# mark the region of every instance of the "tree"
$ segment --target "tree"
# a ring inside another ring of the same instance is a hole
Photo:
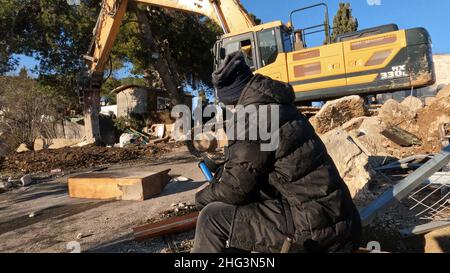
[[[358,20],[352,16],[352,10],[350,4],[351,3],[339,3],[339,9],[333,21],[333,29],[331,37],[331,41],[335,42],[338,35],[347,33],[357,31],[358,27]]]
[[[262,22],[262,20],[252,13],[248,13],[250,18],[251,18],[256,25],[260,25]]]
[[[56,110],[57,103],[40,88],[36,81],[28,77],[26,71],[22,69],[20,75],[16,77],[0,77],[0,86],[2,86],[2,91],[0,95],[0,131],[8,134],[13,141],[16,148],[19,144],[24,143],[28,149],[33,150],[35,140],[39,138],[48,139],[54,138],[55,134],[54,126],[58,119],[58,114]]]
[[[14,54],[23,54],[37,58],[41,62],[38,69],[39,83],[47,87],[45,90],[62,101],[61,105],[77,106],[78,98],[75,92],[77,75],[87,67],[81,57],[87,51],[92,38],[92,31],[99,13],[101,0],[82,0],[79,6],[69,6],[66,0],[2,0],[0,7],[0,35],[7,39],[0,41],[0,73],[10,70],[15,66]],[[112,53],[113,69],[119,69],[129,61],[133,66],[133,73],[144,76],[147,81],[146,85],[164,87],[174,98],[181,97],[183,85],[202,86],[211,86],[210,77],[213,66],[213,60],[211,49],[221,29],[212,21],[200,16],[150,7],[148,12],[147,7],[130,5]],[[144,22],[151,28],[151,33],[144,31],[137,19],[137,11],[145,15]],[[154,58],[156,55],[163,58]]]
[[[78,98],[75,92],[76,82],[76,75],[86,66],[80,56],[85,53],[91,39],[92,30],[95,24],[101,0],[83,0],[79,6],[69,6],[66,0],[2,0],[0,7],[0,35],[7,40],[0,42],[0,55],[2,55],[2,61],[0,65],[0,72],[6,69],[11,70],[17,62],[12,54],[22,54],[36,58],[40,63],[37,71],[39,83],[45,86],[45,92],[50,92],[51,96],[56,97],[61,101],[60,105],[65,107],[67,105],[74,107],[78,104]]]
[[[207,18],[186,13],[152,7],[148,9],[138,6],[131,6],[127,14],[112,53],[115,58],[122,59],[122,62],[133,62],[133,73],[142,74],[147,81],[147,85],[153,87],[164,87],[168,92],[174,104],[184,103],[183,85],[191,85],[195,88],[201,86],[211,86],[211,76],[213,65],[213,55],[211,51],[217,37],[221,32],[220,28],[213,22]]]

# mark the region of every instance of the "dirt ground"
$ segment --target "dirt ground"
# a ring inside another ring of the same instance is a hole
[[[173,208],[172,204],[182,203],[193,204],[195,192],[205,183],[195,158],[190,155],[185,146],[177,147],[153,157],[140,158],[122,163],[110,164],[107,170],[137,170],[160,171],[170,168],[172,177],[181,176],[193,179],[189,182],[172,182],[156,197],[143,202],[123,201],[105,201],[78,199],[73,199],[68,196],[66,174],[54,175],[36,181],[31,186],[16,188],[0,195],[0,252],[51,253],[66,253],[72,251],[71,244],[78,242],[82,252],[105,253],[148,253],[169,252],[168,243],[162,238],[157,238],[138,243],[133,241],[132,228],[162,218],[162,213]],[[450,251],[450,234],[448,229],[427,235],[404,239],[398,230],[416,224],[416,220],[409,210],[408,204],[403,203],[393,207],[377,219],[371,226],[364,228],[361,247],[365,247],[369,242],[375,241],[380,242],[383,251],[392,252],[412,252],[417,253]],[[177,244],[180,251],[188,251],[193,244],[194,231],[173,236],[172,240]],[[98,165],[86,169],[68,173],[72,175],[97,169]],[[387,183],[372,191],[380,193],[390,185]],[[82,238],[77,238],[80,233]]]
[[[120,201],[100,201],[69,198],[67,190],[67,176],[41,181],[28,187],[18,188],[0,195],[0,252],[71,252],[69,241],[79,241],[82,252],[152,252],[167,252],[167,244],[161,239],[148,240],[142,243],[137,243],[132,240],[132,228],[146,223],[152,219],[157,218],[160,213],[171,208],[171,204],[183,202],[193,203],[196,189],[202,185],[204,180],[195,160],[184,148],[178,148],[169,153],[149,162],[148,161],[117,164],[110,166],[108,170],[139,170],[160,171],[171,167],[171,176],[183,176],[193,179],[193,182],[179,182],[169,183],[161,194],[152,199],[142,202]],[[177,236],[174,240],[185,241],[193,238],[193,232]],[[78,233],[82,233],[84,238],[77,240]],[[29,217],[30,213],[34,213],[34,217]]]
[[[150,161],[156,159],[169,152],[174,148],[180,147],[181,143],[162,143],[160,144],[145,147],[141,146],[128,146],[125,148],[112,148],[96,146],[90,146],[71,148],[65,148],[53,150],[30,151],[26,152],[12,154],[0,159],[0,175],[5,176],[9,175],[18,176],[29,173],[48,172],[53,170],[70,171],[93,167],[99,167],[116,163],[136,160],[143,161],[147,160]]]

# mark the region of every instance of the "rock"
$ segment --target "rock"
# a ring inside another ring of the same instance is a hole
[[[437,99],[436,97],[426,97],[425,100],[425,105],[428,106],[435,102]]]
[[[359,96],[349,96],[336,100],[327,102],[322,108],[310,121],[313,126],[318,134],[323,134],[343,125],[345,123],[355,118],[364,116],[368,113],[367,109],[364,104],[364,100]]]
[[[425,253],[448,253],[450,250],[450,227],[449,227],[441,229],[437,230],[436,230],[427,234],[424,236],[425,244]]]
[[[134,143],[134,141],[139,137],[133,134],[128,133],[124,133],[120,136],[119,145],[120,143],[119,147],[122,148],[123,148],[128,145]]]
[[[78,233],[76,237],[77,240],[79,240],[83,238],[83,233]]]
[[[12,183],[9,181],[0,181],[0,189],[4,191],[5,191],[12,187]]]
[[[375,173],[369,165],[369,156],[363,152],[363,150],[353,141],[351,136],[348,133],[341,129],[336,129],[321,136],[322,140],[326,146],[328,151],[334,162],[341,176],[347,185],[353,198],[361,200],[368,199],[371,195],[368,189],[368,183]]]
[[[31,175],[28,174],[24,176],[20,179],[21,183],[21,184],[23,187],[28,186],[32,184],[32,179]]]
[[[424,107],[424,103],[418,98],[413,96],[409,96],[402,101],[401,105],[402,105],[409,108],[412,111],[417,111],[423,108]]]
[[[416,113],[405,106],[392,99],[386,101],[384,105],[380,108],[378,116],[385,124],[390,125],[397,125],[402,124],[406,122],[411,121],[416,117]]]
[[[425,142],[424,145],[427,149],[428,152],[438,152],[442,143],[440,141],[439,130],[439,126],[450,121],[450,97],[449,97],[436,100],[428,106],[418,111],[417,122],[417,127],[420,129],[416,132],[412,132],[415,134]],[[424,141],[432,138],[436,140],[433,142]],[[433,146],[437,146],[436,150]]]
[[[63,171],[60,169],[55,169],[51,170],[52,175],[53,174],[57,173],[61,173]]]
[[[359,127],[358,131],[363,133],[357,138],[368,151],[369,155],[374,156],[384,156],[388,155],[387,151],[385,148],[385,142],[388,141],[381,133],[386,127],[382,121],[379,117],[371,117],[364,120]]]
[[[436,99],[440,99],[450,97],[450,84],[447,85],[447,86],[443,88],[437,93],[436,98]]]
[[[346,131],[350,131],[359,129],[362,124],[365,120],[371,118],[369,117],[357,117],[345,123],[340,127]]]
[[[16,150],[17,153],[21,153],[30,151],[31,150],[27,148],[26,145],[27,144],[20,144],[18,148]]]

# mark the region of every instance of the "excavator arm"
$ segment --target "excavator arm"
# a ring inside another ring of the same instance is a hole
[[[101,10],[95,27],[93,33],[93,39],[88,54],[83,57],[88,62],[89,68],[89,81],[83,92],[84,98],[84,108],[86,136],[88,142],[93,142],[101,140],[98,122],[98,117],[100,109],[99,100],[99,94],[103,78],[103,73],[108,64],[108,60],[128,5],[133,2],[139,4],[150,5],[187,12],[203,15],[217,22],[222,28],[225,33],[240,32],[256,25],[243,7],[239,0],[103,0]]]

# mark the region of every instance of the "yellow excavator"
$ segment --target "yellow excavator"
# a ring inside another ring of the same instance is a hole
[[[387,25],[363,30],[338,36],[333,43],[329,38],[325,45],[310,48],[306,47],[308,35],[320,32],[330,33],[327,4],[322,3],[292,11],[290,15],[290,20],[286,25],[279,21],[256,25],[238,0],[103,0],[102,7],[94,32],[93,42],[85,58],[89,66],[89,80],[83,91],[86,135],[87,141],[99,141],[100,137],[98,121],[100,88],[113,44],[128,6],[130,2],[171,9],[203,15],[215,21],[222,27],[224,34],[214,45],[215,65],[219,66],[227,55],[240,50],[245,53],[247,63],[254,72],[291,84],[296,92],[297,102],[322,101],[350,95],[365,95],[424,87],[434,84],[435,76],[430,36],[426,29],[420,28],[401,30],[395,25]],[[323,24],[296,29],[293,24],[293,16],[313,8],[325,8],[325,19]]]

